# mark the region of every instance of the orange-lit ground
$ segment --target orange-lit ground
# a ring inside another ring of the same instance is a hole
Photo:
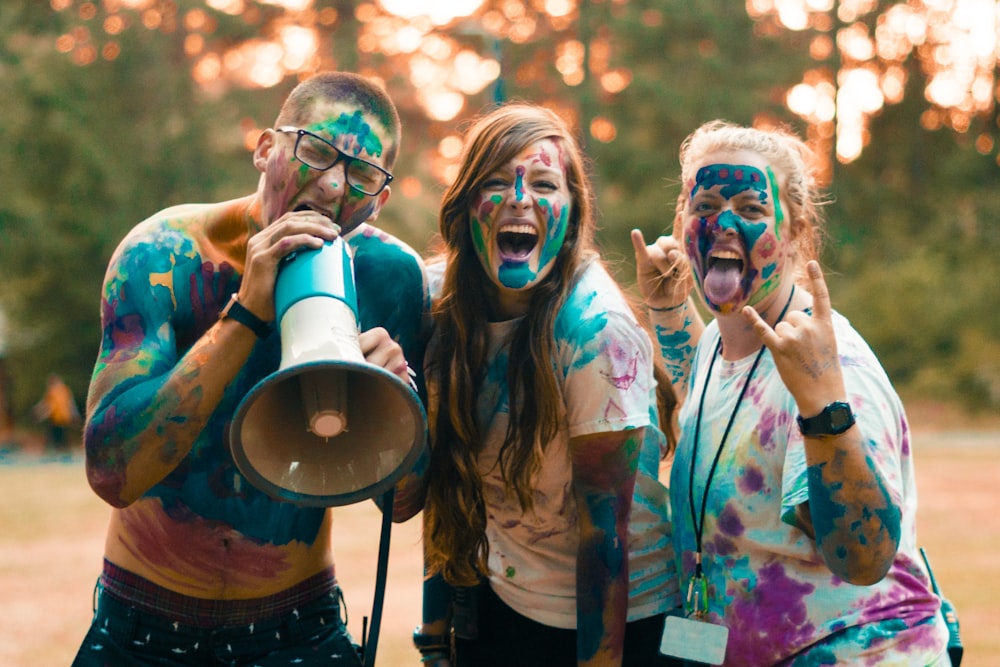
[[[89,622],[93,584],[101,565],[102,545],[108,510],[86,485],[80,456],[61,461],[0,455],[0,598],[6,607],[0,626],[0,665],[7,667],[68,666]],[[916,430],[915,442],[920,500],[919,540],[927,549],[940,584],[959,609],[968,665],[1000,665],[1000,636],[995,631],[1000,615],[995,598],[997,589],[981,573],[990,572],[1000,551],[1000,513],[996,510],[1000,492],[1000,430],[955,431],[950,426],[945,430]],[[420,664],[408,638],[419,619],[421,568],[418,519],[394,527],[384,617],[376,664],[391,667]],[[371,613],[380,515],[371,502],[335,509],[335,546],[338,574],[346,593],[352,634],[360,638],[362,617]]]

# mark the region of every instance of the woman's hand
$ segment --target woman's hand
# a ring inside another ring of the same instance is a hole
[[[832,319],[832,311],[828,289],[818,262],[810,261],[807,265],[813,299],[813,311],[811,316],[803,311],[792,311],[772,329],[751,306],[744,307],[743,314],[753,327],[762,342],[771,352],[776,367],[786,387],[795,399],[800,414],[812,417],[833,401],[844,400],[846,395]]]
[[[367,363],[378,366],[394,374],[404,382],[412,386],[413,382],[408,364],[401,346],[391,338],[387,330],[381,327],[377,327],[359,334],[359,345]]]
[[[648,307],[661,310],[678,307],[686,301],[694,286],[694,279],[686,253],[674,236],[661,236],[653,243],[647,246],[642,231],[634,228],[630,234],[635,254],[638,287]]]

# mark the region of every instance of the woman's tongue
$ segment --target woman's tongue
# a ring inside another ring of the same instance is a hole
[[[710,262],[709,267],[704,279],[703,284],[705,295],[710,302],[718,305],[730,303],[739,299],[741,287],[742,269],[742,264],[741,260],[723,259],[718,259]]]

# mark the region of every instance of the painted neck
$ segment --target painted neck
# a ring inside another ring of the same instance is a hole
[[[722,341],[722,358],[729,361],[738,360],[757,352],[762,344],[760,338],[740,309],[725,315],[716,315]],[[792,280],[784,282],[780,289],[754,307],[761,316],[770,326],[774,327],[784,311],[785,316],[792,311],[802,310],[811,305],[811,297],[805,290],[796,287]]]

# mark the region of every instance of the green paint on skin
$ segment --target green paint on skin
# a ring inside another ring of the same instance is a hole
[[[780,241],[781,235],[780,227],[785,219],[780,200],[780,189],[778,185],[772,168],[768,165],[766,169],[771,189],[771,194],[773,198],[775,209],[775,216],[776,224],[775,235]]]
[[[505,575],[507,578],[511,578],[515,577],[516,573],[516,569],[512,566],[508,566],[505,571]]]
[[[566,235],[569,206],[564,206],[557,221],[547,199],[538,199],[538,205],[548,210],[549,216],[547,226],[547,239],[540,252],[537,271],[533,271],[527,263],[503,264],[499,271],[499,279],[506,286],[513,289],[519,289],[536,279],[539,273],[556,258],[563,244]]]
[[[484,258],[488,258],[488,254],[486,250],[486,242],[482,232],[482,225],[477,218],[472,218],[471,223],[472,239],[474,248],[479,255]]]
[[[379,137],[365,121],[361,111],[357,110],[351,116],[343,112],[336,120],[322,122],[309,127],[310,131],[324,131],[339,139],[349,136],[353,138],[353,154],[356,158],[363,151],[373,156],[381,156],[383,149],[382,143]]]
[[[568,224],[569,206],[564,206],[560,212],[558,220],[556,219],[548,199],[539,199],[539,205],[549,211],[548,228],[548,237],[540,253],[539,270],[555,259],[561,249],[566,235]]]

